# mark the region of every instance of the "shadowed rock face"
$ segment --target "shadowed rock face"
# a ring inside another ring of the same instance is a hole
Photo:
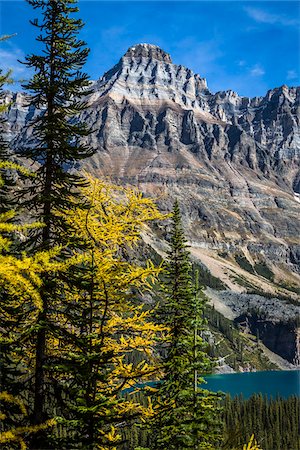
[[[299,329],[297,329],[294,323],[283,323],[279,321],[271,321],[267,319],[262,320],[254,315],[242,315],[235,321],[238,323],[243,323],[247,320],[250,331],[254,336],[259,336],[259,338],[270,350],[279,355],[291,363],[299,366],[298,358],[299,358],[297,346],[298,344],[298,339]]]
[[[300,89],[284,86],[268,91],[264,97],[247,98],[230,91],[213,94],[207,88],[206,80],[185,67],[172,64],[171,56],[158,47],[147,44],[138,44],[128,50],[118,63],[93,85],[93,93],[87,97],[89,107],[80,117],[94,130],[88,142],[97,152],[85,163],[85,167],[96,175],[107,175],[138,186],[146,193],[157,197],[162,208],[169,210],[176,196],[180,201],[188,236],[195,245],[219,251],[226,249],[235,252],[243,251],[255,259],[263,259],[294,271],[299,271],[300,252],[299,237],[299,224],[300,200],[293,191],[300,192],[300,177],[299,173],[300,145],[299,123],[300,119]],[[7,94],[7,102],[14,100],[8,114],[10,124],[8,135],[16,148],[31,140],[31,130],[23,128],[38,112],[27,106],[23,94]]]

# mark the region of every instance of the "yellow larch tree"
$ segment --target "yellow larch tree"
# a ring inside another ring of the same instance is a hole
[[[71,269],[72,273],[72,282],[70,286],[66,280],[63,296],[52,318],[56,328],[58,339],[48,343],[51,353],[51,365],[57,384],[57,392],[62,392],[62,424],[67,430],[69,444],[76,449],[79,441],[79,448],[92,449],[98,448],[102,450],[116,448],[121,440],[120,425],[143,413],[142,405],[124,398],[121,394],[138,383],[147,381],[155,376],[158,367],[152,352],[159,335],[164,328],[154,323],[152,308],[144,309],[139,299],[146,291],[151,290],[161,269],[149,261],[142,263],[138,260],[138,247],[141,230],[154,220],[159,220],[163,217],[153,202],[134,189],[124,188],[87,176],[88,185],[81,191],[87,207],[72,208],[64,214],[64,218],[74,230],[74,236],[70,236],[71,241],[76,237],[83,260],[81,264]],[[58,435],[56,444],[64,445],[62,437]]]
[[[56,421],[52,418],[37,426],[30,425],[28,414],[28,398],[30,394],[25,383],[31,379],[34,367],[34,349],[30,338],[32,331],[35,327],[38,315],[42,308],[40,293],[43,275],[60,273],[68,271],[68,264],[74,264],[74,258],[67,262],[60,262],[57,257],[62,249],[58,246],[50,251],[41,251],[30,257],[25,254],[15,255],[10,251],[13,235],[17,233],[25,234],[27,230],[41,225],[35,223],[28,225],[17,225],[11,222],[14,212],[0,213],[0,347],[1,351],[0,356],[1,371],[0,376],[0,398],[1,408],[0,419],[1,425],[0,440],[1,448],[27,448],[26,443],[28,436],[54,426]]]
[[[29,257],[24,253],[17,256],[11,251],[14,235],[18,233],[26,233],[27,229],[39,226],[36,222],[29,225],[18,225],[13,223],[14,211],[8,211],[0,213],[0,344],[0,403],[1,407],[0,414],[0,421],[1,425],[0,440],[1,448],[11,449],[15,448],[27,449],[25,436],[38,432],[41,429],[45,429],[55,424],[54,418],[37,427],[29,426],[27,410],[21,397],[25,394],[22,388],[23,382],[30,373],[30,347],[24,344],[29,327],[33,326],[42,305],[39,290],[42,283],[41,274],[45,272],[54,272],[62,269],[62,265],[54,260],[59,251],[59,246],[51,252],[39,252],[33,257]],[[0,161],[0,169],[13,169],[24,171],[22,167],[12,163]],[[0,171],[0,187],[4,185],[5,180]]]
[[[262,450],[260,446],[257,443],[257,442],[254,437],[254,435],[253,433],[248,443],[243,446],[243,450]]]
[[[56,423],[55,419],[51,419],[40,425],[34,426],[24,426],[20,425],[21,421],[28,415],[27,409],[22,401],[16,397],[13,396],[5,391],[0,392],[0,403],[1,407],[0,414],[0,421],[1,427],[5,428],[5,422],[8,416],[12,416],[12,411],[19,420],[19,425],[13,428],[6,430],[0,432],[0,443],[2,449],[12,450],[14,448],[18,448],[21,450],[26,450],[28,447],[26,441],[26,437],[30,435],[38,432],[42,429],[44,430],[53,427]]]

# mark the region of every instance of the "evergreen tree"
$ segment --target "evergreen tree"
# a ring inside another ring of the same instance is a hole
[[[182,228],[179,204],[175,202],[172,221],[173,221],[170,246],[166,267],[164,288],[163,322],[170,328],[166,342],[166,355],[163,361],[164,377],[158,385],[153,404],[154,418],[152,422],[153,437],[151,447],[156,450],[160,449],[179,450],[191,448],[196,449],[204,449],[215,448],[220,439],[220,432],[218,396],[198,386],[204,381],[197,377],[197,373],[203,374],[210,371],[211,363],[206,352],[206,346],[201,336],[201,331],[204,327],[204,322],[202,318],[203,306],[203,295],[196,293],[192,280],[191,267],[187,245]]]
[[[28,0],[29,4],[40,13],[41,20],[35,19],[31,23],[41,31],[37,39],[42,47],[40,55],[31,55],[26,58],[26,66],[34,71],[33,77],[24,87],[32,94],[31,103],[40,112],[31,124],[33,132],[31,141],[21,149],[20,155],[39,164],[34,176],[22,192],[24,203],[33,219],[42,223],[43,227],[34,230],[29,241],[28,248],[32,252],[43,249],[47,251],[55,246],[57,242],[65,245],[65,258],[72,250],[72,243],[69,238],[70,228],[60,213],[79,201],[78,188],[84,184],[83,178],[69,170],[80,160],[92,154],[82,142],[83,138],[89,134],[89,130],[78,120],[78,114],[87,106],[81,99],[86,94],[89,83],[87,75],[81,72],[89,52],[84,42],[78,39],[78,34],[83,25],[82,21],[75,17],[78,10],[75,0]],[[49,367],[48,354],[49,344],[55,329],[54,325],[50,320],[50,312],[53,307],[58,308],[57,298],[63,299],[57,278],[46,274],[41,288],[42,308],[32,330],[35,343],[34,385],[32,421],[33,425],[39,425],[48,419],[47,408],[51,401],[45,397],[53,391],[52,381],[47,389],[47,371]],[[46,436],[41,432],[34,436],[31,448],[47,448]]]
[[[78,10],[76,6],[76,0],[28,0],[29,4],[35,9],[41,10],[42,18],[40,23],[37,18],[31,23],[42,32],[36,39],[43,45],[42,54],[28,56],[25,63],[28,68],[34,69],[35,73],[30,81],[24,86],[31,94],[30,105],[41,111],[30,125],[33,129],[31,141],[20,150],[20,155],[36,162],[40,165],[30,183],[22,192],[23,196],[29,195],[29,199],[24,202],[34,217],[44,224],[43,228],[35,232],[33,241],[34,247],[50,248],[59,238],[60,243],[70,243],[68,237],[68,229],[60,212],[70,208],[73,201],[79,201],[78,188],[84,185],[83,177],[69,170],[80,160],[89,156],[93,153],[83,142],[83,138],[91,132],[79,119],[78,114],[86,108],[86,103],[81,100],[88,92],[89,81],[87,75],[79,71],[86,62],[89,50],[85,47],[85,43],[76,37],[83,25],[82,21],[73,17]]]
[[[300,448],[299,424],[300,399],[296,396],[292,396],[286,399],[280,398],[275,399],[264,397],[260,394],[256,394],[245,400],[242,395],[232,398],[226,395],[223,411],[223,416],[225,424],[224,442],[222,448],[230,450],[237,448],[241,448],[244,442],[248,442],[253,431],[255,435],[255,438],[264,450],[287,449],[296,449]]]

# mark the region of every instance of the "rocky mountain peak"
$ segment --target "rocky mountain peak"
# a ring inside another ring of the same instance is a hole
[[[104,96],[107,96],[116,103],[119,104],[126,100],[140,107],[150,107],[158,112],[163,105],[169,105],[172,109],[187,110],[195,110],[202,114],[209,115],[209,120],[215,120],[209,114],[203,102],[201,94],[207,92],[207,87],[206,80],[182,65],[173,65],[170,55],[156,45],[141,43],[129,48],[125,54],[114,67],[95,83],[94,93],[90,101],[95,102],[102,101]]]
[[[300,88],[283,86],[269,90],[265,96],[252,98],[242,97],[230,90],[213,94],[208,89],[205,79],[184,66],[173,64],[169,55],[156,45],[138,44],[129,48],[116,65],[93,84],[93,92],[87,96],[88,109],[82,113],[81,119],[93,130],[86,143],[97,151],[85,164],[87,168],[96,175],[112,176],[126,183],[137,184],[145,193],[160,197],[160,206],[166,210],[170,209],[174,198],[180,199],[188,237],[199,248],[239,255],[243,252],[255,261],[267,260],[272,264],[283,264],[299,274],[300,261],[299,224],[300,173],[299,168],[300,144]],[[7,93],[8,117],[7,136],[15,149],[33,140],[29,124],[39,113],[24,95]]]
[[[139,58],[147,58],[151,60],[163,61],[163,62],[172,64],[172,61],[170,55],[159,47],[155,45],[145,43],[141,43],[136,45],[129,48],[123,57],[132,59]]]

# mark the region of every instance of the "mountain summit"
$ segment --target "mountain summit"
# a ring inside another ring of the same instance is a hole
[[[213,94],[209,91],[205,79],[184,66],[173,64],[170,56],[156,45],[138,44],[129,48],[117,64],[93,84],[93,93],[87,97],[88,109],[82,113],[84,121],[94,130],[87,143],[96,149],[96,154],[85,163],[87,169],[97,175],[112,176],[121,182],[138,185],[148,195],[159,196],[160,207],[169,210],[175,197],[181,204],[187,233],[192,244],[192,253],[230,284],[232,279],[224,274],[231,264],[235,267],[237,257],[253,266],[263,263],[277,270],[278,279],[285,278],[288,270],[291,284],[299,281],[300,253],[299,235],[300,151],[300,89],[283,86],[268,91],[265,96],[252,98],[242,97],[230,90]],[[28,106],[23,94],[8,94],[10,128],[8,134],[14,147],[18,147],[26,140],[31,140],[30,121],[38,112]],[[262,279],[259,283],[268,289],[268,281]],[[241,276],[248,276],[248,283],[252,275],[244,271]],[[231,256],[229,263],[225,256],[228,251]]]
[[[162,61],[166,63],[172,64],[171,56],[159,47],[155,45],[143,43],[130,47],[129,49],[128,49],[123,58],[128,58],[132,59],[139,58],[143,58],[154,59],[158,61]]]
[[[109,71],[96,83],[93,101],[106,95],[108,95],[119,103],[126,99],[136,104],[160,107],[163,101],[173,107],[179,106],[185,109],[192,109],[204,113],[201,94],[207,91],[206,80],[185,67],[172,64],[171,56],[158,47],[150,44],[139,44],[129,48],[125,54],[115,66]]]

